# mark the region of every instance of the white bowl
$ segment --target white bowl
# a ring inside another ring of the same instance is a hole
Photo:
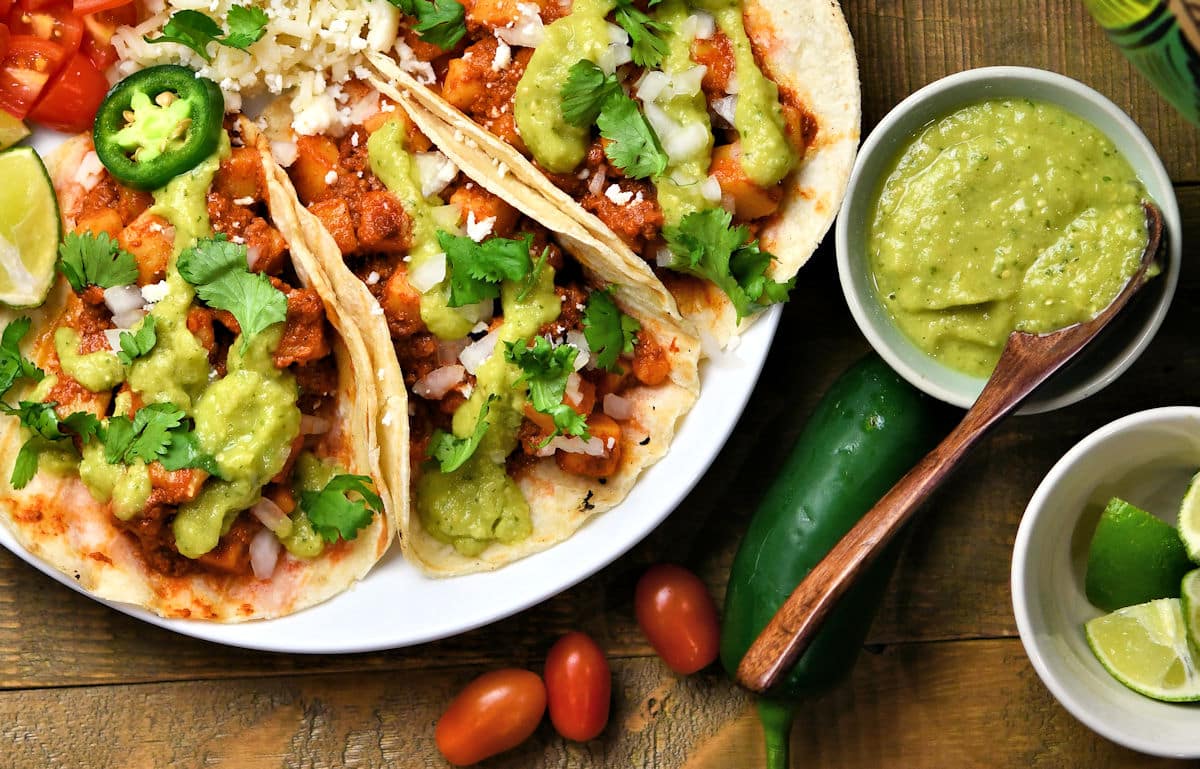
[[[900,151],[923,126],[963,106],[989,98],[1028,98],[1055,104],[1084,119],[1107,135],[1124,155],[1164,214],[1167,243],[1164,249],[1164,270],[1089,348],[1027,401],[1020,414],[1039,413],[1075,403],[1110,384],[1136,360],[1158,329],[1168,309],[1177,284],[1181,253],[1181,219],[1171,180],[1149,141],[1127,114],[1095,90],[1062,75],[1027,67],[991,67],[964,71],[931,83],[902,101],[872,131],[858,154],[835,231],[839,274],[844,294],[858,326],[876,351],[911,384],[941,400],[966,409],[973,404],[987,380],[947,368],[918,348],[896,327],[878,298],[865,247],[870,215],[880,187]]]
[[[1097,661],[1086,643],[1082,624],[1106,613],[1090,605],[1084,593],[1084,581],[1088,548],[1100,510],[1110,497],[1117,496],[1152,512],[1173,525],[1190,477],[1200,468],[1200,407],[1167,407],[1135,413],[1104,426],[1081,441],[1054,466],[1037,489],[1024,514],[1015,542],[1011,579],[1014,611],[1021,640],[1038,675],[1063,706],[1091,729],[1113,741],[1143,753],[1180,758],[1200,758],[1200,704],[1162,703],[1135,693],[1118,682]]]

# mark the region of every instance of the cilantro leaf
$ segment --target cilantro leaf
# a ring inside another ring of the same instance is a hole
[[[112,416],[103,434],[106,461],[110,464],[131,464],[139,458],[148,463],[158,460],[165,469],[171,471],[188,468],[199,468],[216,477],[223,477],[214,458],[201,450],[198,439],[182,410],[169,402],[148,405],[137,411],[132,419],[125,416]]]
[[[459,438],[450,433],[439,429],[435,430],[427,449],[426,456],[438,460],[442,473],[450,473],[462,466],[475,452],[490,425],[488,418],[491,406],[497,396],[489,395],[479,413],[475,427],[471,435],[466,438]]]
[[[522,288],[516,298],[518,302],[523,302],[531,291],[539,284],[543,270],[548,260],[550,252],[549,245],[542,252],[533,266],[533,268],[525,280]]]
[[[499,284],[503,279],[518,281],[527,276],[533,268],[529,250],[533,236],[527,235],[521,239],[511,239],[494,237],[478,243],[468,237],[459,236],[438,230],[437,235],[439,243],[445,252],[449,268],[450,292],[449,307],[459,307],[476,303],[482,300],[499,296]]]
[[[668,25],[652,18],[634,6],[630,0],[619,0],[614,18],[619,26],[629,34],[632,49],[631,56],[634,63],[644,68],[658,68],[668,51],[668,45],[665,38],[671,31]]]
[[[636,332],[642,327],[637,320],[621,312],[611,297],[610,291],[595,291],[589,296],[583,317],[584,335],[596,366],[617,373],[623,373],[617,362],[620,354],[633,352]]]
[[[513,386],[527,382],[531,403],[536,411],[552,416],[556,432],[547,439],[563,433],[590,439],[585,418],[563,401],[568,377],[575,371],[574,364],[580,350],[570,345],[553,346],[544,336],[536,336],[531,347],[522,342],[506,342],[505,359],[521,367],[522,375]]]
[[[606,74],[593,62],[585,59],[577,62],[569,69],[568,78],[561,91],[563,117],[569,123],[582,127],[590,126],[595,122],[604,104],[609,97],[623,92],[616,76]]]
[[[724,209],[716,208],[687,214],[677,225],[664,227],[664,237],[673,255],[669,268],[709,280],[722,289],[734,305],[739,321],[769,304],[785,301],[795,279],[780,283],[766,276],[773,256],[760,249],[757,241],[746,243],[749,233],[745,225],[732,227],[732,215]]]
[[[165,453],[171,440],[169,432],[180,426],[185,415],[183,411],[172,403],[155,403],[144,406],[135,413],[132,423],[134,437],[124,457],[127,464],[139,457],[148,463],[156,460],[161,454]]]
[[[95,235],[89,232],[81,233],[70,232],[66,235],[58,250],[59,255],[58,268],[78,294],[89,285],[96,285],[105,288],[130,284],[136,281],[138,275],[136,261],[133,255],[121,249],[116,242],[106,233]]]
[[[171,471],[189,468],[196,468],[201,469],[218,478],[222,477],[221,471],[214,458],[200,449],[198,439],[194,431],[185,428],[181,429],[177,428],[169,433],[169,440],[165,452],[157,457],[164,469]]]
[[[55,408],[56,404],[52,402],[28,401],[20,401],[16,408],[0,402],[0,408],[7,414],[18,417],[19,422],[33,433],[49,440],[55,440],[66,436],[59,428],[59,420]]]
[[[374,514],[382,511],[382,500],[374,490],[369,476],[342,474],[333,477],[320,492],[308,491],[301,492],[300,505],[315,529],[327,543],[336,542],[339,538],[349,541],[357,537],[358,531],[369,524]]]
[[[449,50],[455,47],[466,33],[464,6],[456,0],[387,0],[404,14],[414,18],[417,23],[411,28],[425,41],[433,44],[444,50]]]
[[[168,42],[175,43],[188,47],[209,63],[213,60],[207,49],[209,44],[219,40],[223,31],[216,21],[205,14],[194,10],[181,10],[173,13],[164,26],[159,37],[152,39],[147,35],[142,39],[151,44]]]
[[[0,337],[0,396],[7,392],[19,377],[24,377],[39,381],[45,376],[42,370],[24,357],[20,351],[20,342],[27,333],[31,325],[31,319],[24,315],[6,325]]]
[[[118,359],[126,366],[132,365],[133,360],[148,354],[157,342],[156,323],[154,315],[146,315],[140,328],[135,332],[122,331],[119,335],[118,339],[121,350],[117,354]]]
[[[60,420],[60,430],[64,426],[71,432],[80,437],[84,444],[88,444],[94,439],[99,440],[101,431],[101,424],[99,419],[96,415],[89,412],[74,412]]]
[[[612,163],[632,178],[659,177],[665,172],[668,160],[656,134],[632,98],[622,92],[612,94],[605,100],[596,122],[601,136],[609,140],[605,147],[605,154]]]
[[[13,471],[10,477],[10,483],[14,489],[24,488],[36,473],[42,452],[75,435],[85,444],[97,437],[100,427],[99,418],[88,412],[75,412],[60,420],[57,416],[54,403],[22,402],[19,408],[4,406],[4,410],[21,418],[22,423],[34,433],[22,446],[15,459]]]
[[[230,8],[225,19],[229,28],[229,34],[219,41],[222,45],[243,50],[264,36],[269,19],[266,13],[260,8],[252,6],[239,6],[235,5]]]
[[[285,322],[287,314],[287,297],[272,285],[266,275],[249,272],[245,245],[231,243],[223,238],[213,238],[199,241],[179,255],[177,268],[181,276],[196,287],[197,295],[210,306],[232,312],[241,329],[242,349],[246,348],[250,339],[273,324]]]
[[[132,420],[125,416],[116,415],[109,419],[102,437],[104,444],[105,458],[108,464],[117,464],[122,462],[135,437]]]
[[[16,457],[10,479],[10,484],[13,489],[21,489],[25,487],[37,472],[41,452],[47,444],[37,437],[31,437],[23,444]]]

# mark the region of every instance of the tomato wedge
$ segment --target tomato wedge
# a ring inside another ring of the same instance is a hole
[[[23,2],[12,9],[8,17],[9,29],[13,36],[22,35],[34,36],[59,45],[69,55],[79,50],[82,41],[84,29],[83,21],[72,14],[70,4],[62,0],[36,9],[26,8]]]
[[[128,3],[118,7],[80,16],[86,32],[81,49],[98,69],[103,70],[112,65],[118,58],[116,50],[111,41],[118,27],[124,25],[132,25],[136,23],[136,7]]]
[[[25,35],[13,35],[10,39],[8,52],[0,59],[0,107],[15,117],[24,119],[39,98],[51,77],[57,73],[68,57],[67,53],[61,46],[38,37]]]
[[[44,125],[64,132],[77,133],[90,129],[95,115],[108,89],[107,79],[84,54],[75,53],[62,70],[48,85],[44,94],[29,114],[30,119]]]
[[[0,24],[0,58],[7,54],[10,42],[10,32],[6,24]]]
[[[128,6],[131,11],[135,11],[132,0],[74,0],[72,9],[73,13],[80,16],[118,8]]]

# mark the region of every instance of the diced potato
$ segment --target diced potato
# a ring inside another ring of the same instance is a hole
[[[125,226],[118,211],[107,208],[76,218],[75,231],[80,233],[87,232],[94,234],[107,233],[111,238],[116,238]]]
[[[385,190],[379,190],[365,193],[359,202],[359,220],[355,230],[361,249],[394,253],[406,252],[411,244],[411,235],[412,221],[401,205],[391,193]]]
[[[490,30],[501,29],[516,22],[521,14],[517,6],[517,0],[474,0],[470,8],[466,13],[466,21],[474,25],[485,27]]]
[[[260,217],[255,217],[244,230],[242,234],[249,253],[253,271],[271,275],[279,275],[284,269],[288,247],[281,233]]]
[[[147,212],[138,217],[120,232],[117,239],[120,247],[134,256],[137,262],[139,286],[155,283],[165,278],[167,266],[173,251],[173,238],[169,233],[174,230],[165,218]]]
[[[330,172],[337,173],[339,154],[336,145],[330,138],[322,136],[302,136],[297,139],[297,158],[288,171],[301,201],[306,205],[321,199],[328,191],[331,185]]]
[[[464,58],[450,59],[442,87],[442,97],[460,110],[467,111],[473,103],[483,98],[486,89],[485,80],[480,74],[478,63]]]
[[[639,331],[637,343],[635,347],[632,369],[634,374],[638,381],[645,385],[652,386],[657,385],[665,381],[670,372],[670,365],[664,350],[653,337],[644,331]]]
[[[309,205],[308,210],[319,219],[333,238],[343,256],[353,254],[358,248],[358,242],[350,209],[346,201],[341,198],[329,198]]]
[[[264,175],[261,156],[257,149],[249,146],[233,148],[229,157],[221,161],[219,169],[214,179],[214,190],[237,200],[249,198],[257,202],[264,199]]]
[[[778,185],[767,190],[752,181],[746,174],[741,163],[741,152],[740,141],[715,148],[709,173],[716,177],[723,194],[731,196],[734,204],[736,216],[744,220],[752,220],[767,216],[775,212],[779,206],[782,190]]]
[[[510,237],[521,214],[516,209],[499,197],[489,192],[476,184],[461,186],[450,195],[450,203],[459,206],[461,210],[461,222],[465,225],[469,213],[473,213],[475,222],[482,222],[492,217],[495,221],[490,234],[502,237]]]
[[[582,453],[570,453],[559,450],[555,453],[556,463],[565,472],[597,478],[603,478],[613,475],[619,467],[622,453],[621,440],[621,427],[615,420],[602,413],[595,413],[588,420],[589,432],[604,444],[608,453],[604,456],[594,456]]]
[[[420,315],[420,293],[407,281],[407,274],[404,269],[398,268],[387,279],[381,304],[391,333],[397,337],[408,337],[420,331],[425,327]]]

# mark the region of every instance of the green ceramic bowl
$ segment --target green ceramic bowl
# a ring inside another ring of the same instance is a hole
[[[1193,123],[1200,127],[1200,3],[1195,0],[1085,0],[1084,4],[1125,55],[1171,104]]]

